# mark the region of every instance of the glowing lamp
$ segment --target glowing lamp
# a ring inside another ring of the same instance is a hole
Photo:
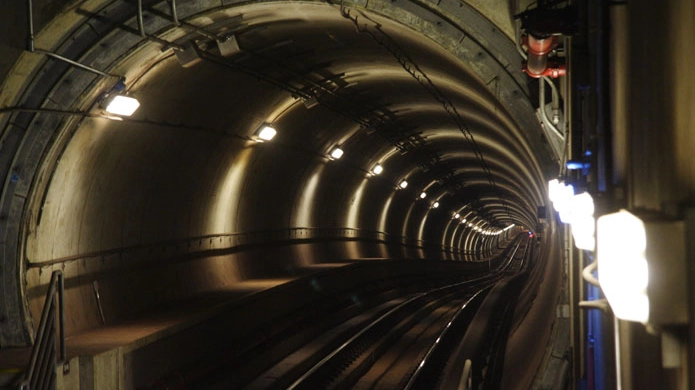
[[[341,158],[343,156],[344,152],[341,148],[337,147],[335,147],[330,153],[331,158],[336,160]]]
[[[383,172],[383,167],[379,164],[378,164],[373,167],[372,172],[374,175],[378,175]]]
[[[266,125],[264,125],[257,131],[254,137],[255,140],[259,142],[270,141],[274,138],[277,133],[277,132],[273,127]]]
[[[425,192],[421,192],[420,197],[419,195],[420,199],[423,199],[427,197],[427,193]]]
[[[575,195],[573,185],[567,185],[558,181],[556,178],[548,182],[548,192],[549,198],[553,204],[554,209],[559,213],[561,221],[564,223],[570,223],[567,219],[567,213],[569,209],[572,197]]]
[[[574,196],[570,199],[568,208],[564,213],[565,220],[571,224],[572,234],[577,248],[587,250],[594,250],[595,246],[595,230],[594,207],[593,199],[590,194],[585,192]]]
[[[105,109],[107,113],[123,116],[130,116],[139,108],[140,104],[138,100],[134,98],[121,95],[116,95],[110,100]]]
[[[440,204],[438,201],[435,201],[432,206],[432,207],[436,209],[437,208],[441,205]]]
[[[597,254],[599,283],[616,317],[624,320],[659,326],[664,325],[688,324],[687,300],[682,298],[687,295],[685,276],[686,271],[685,262],[685,225],[682,221],[642,219],[625,210],[600,217],[597,223]]]
[[[408,186],[408,182],[406,180],[402,180],[399,184],[399,188],[404,189]]]
[[[569,170],[577,170],[586,169],[590,168],[590,164],[585,162],[577,161],[568,161],[565,167]]]

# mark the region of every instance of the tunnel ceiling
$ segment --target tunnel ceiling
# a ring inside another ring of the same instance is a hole
[[[300,227],[348,227],[398,235],[417,240],[439,238],[423,236],[423,223],[436,201],[443,206],[431,213],[445,215],[465,210],[487,227],[499,229],[513,223],[534,227],[536,207],[543,204],[543,172],[553,168],[538,127],[525,78],[517,69],[519,60],[499,3],[476,9],[464,3],[452,2],[431,9],[420,3],[403,2],[338,5],[314,2],[263,2],[253,3],[185,2],[177,5],[178,27],[173,21],[169,2],[144,2],[143,31],[139,30],[136,1],[76,2],[56,19],[36,38],[35,45],[115,76],[107,78],[39,54],[25,53],[15,68],[20,77],[33,68],[31,82],[19,89],[13,107],[42,108],[58,112],[9,112],[29,126],[40,127],[44,153],[36,147],[33,165],[28,221],[27,258],[46,260],[157,241],[203,235]],[[102,108],[120,78],[125,81],[125,93],[140,100],[141,108],[131,118],[110,118]],[[271,145],[252,142],[255,130],[267,123],[279,130]],[[265,217],[250,217],[263,201],[273,204]],[[327,157],[336,146],[346,153],[338,162]],[[385,168],[379,177],[369,174],[377,163]],[[66,226],[65,237],[53,237],[52,232]],[[278,202],[264,198],[270,193],[284,198]],[[117,221],[111,228],[102,218],[106,215]],[[395,191],[402,180],[408,180],[408,188]],[[478,12],[486,10],[495,24]],[[166,216],[175,210],[187,216]],[[14,169],[32,169],[17,163]],[[419,201],[421,191],[429,196]]]
[[[80,1],[63,10],[36,35],[36,46],[118,77],[101,76],[38,53],[23,53],[6,79],[0,115],[7,149],[14,147],[2,200],[6,238],[5,254],[25,259],[32,268],[77,259],[135,250],[154,243],[200,241],[204,238],[293,229],[346,229],[446,245],[467,226],[452,227],[451,216],[456,212],[492,231],[513,224],[536,227],[536,208],[544,203],[543,177],[555,168],[535,115],[527,78],[519,71],[520,58],[512,39],[505,2],[490,3],[489,18],[469,4],[456,1],[429,3],[402,1],[334,4],[318,2],[272,2],[182,1],[177,8],[180,25],[173,24],[168,1],[144,1],[143,25],[147,38],[139,34],[136,1]],[[119,77],[125,77],[125,92],[142,103],[133,117],[113,118],[103,111],[104,99],[113,94]],[[254,131],[269,123],[279,132],[270,143],[253,142]],[[218,41],[235,42],[240,50],[222,53]],[[334,147],[340,147],[345,155],[335,162],[328,156]],[[378,177],[370,172],[377,163],[385,169]],[[407,180],[408,188],[398,189],[401,180]]]

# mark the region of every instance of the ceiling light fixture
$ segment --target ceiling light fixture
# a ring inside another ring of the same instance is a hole
[[[105,111],[112,114],[123,116],[130,116],[139,108],[140,104],[138,100],[134,98],[122,95],[116,95],[112,98],[111,98],[106,106]]]
[[[337,147],[335,147],[330,153],[331,158],[335,160],[339,159],[343,156],[344,152],[341,148]]]
[[[254,140],[258,142],[270,141],[274,138],[277,133],[276,129],[267,124],[260,127],[254,135]]]
[[[382,173],[383,172],[383,168],[382,165],[378,164],[377,164],[373,167],[372,172],[374,175],[378,175]]]
[[[440,204],[438,201],[435,201],[432,206],[432,207],[436,209],[437,208],[441,205]]]
[[[402,180],[399,184],[399,188],[404,189],[408,186],[408,182],[406,180]]]
[[[418,197],[421,199],[423,199],[427,197],[427,193],[425,192],[421,192],[420,196]]]

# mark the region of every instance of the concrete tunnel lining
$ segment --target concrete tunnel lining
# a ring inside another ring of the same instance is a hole
[[[29,261],[23,280],[33,315],[18,315],[22,308],[20,288],[3,297],[14,304],[5,306],[7,319],[26,321],[22,326],[2,328],[3,344],[21,344],[30,339],[31,317],[36,318],[44,286],[51,269],[63,268],[69,281],[68,300],[83,303],[83,313],[74,313],[68,325],[69,334],[99,325],[90,280],[100,279],[111,321],[132,316],[159,303],[178,299],[269,273],[279,277],[289,268],[325,261],[328,252],[337,258],[424,256],[422,249],[394,251],[384,244],[389,241],[418,240],[415,235],[400,238],[405,224],[436,226],[433,243],[442,242],[450,216],[444,211],[409,214],[426,176],[409,156],[387,152],[394,147],[382,138],[365,136],[354,123],[320,106],[310,110],[298,104],[278,115],[275,108],[293,98],[285,92],[225,69],[230,78],[197,78],[187,75],[205,68],[215,75],[223,72],[204,62],[183,70],[173,55],[116,26],[85,39],[87,18],[73,18],[76,36],[65,35],[55,49],[97,67],[139,76],[131,91],[143,104],[135,119],[116,122],[100,117],[63,116],[54,114],[0,113],[0,121],[4,127],[23,126],[28,129],[23,142],[17,145],[13,167],[23,179],[14,183],[8,173],[2,199],[3,214],[23,214],[19,227],[3,222],[5,256]],[[478,59],[473,66],[461,63],[476,57],[458,46],[452,55],[432,43],[450,42],[452,30],[467,31],[449,14],[441,33],[431,26],[441,18],[437,13],[426,17],[422,6],[374,3],[366,6],[383,25],[417,54],[416,61],[440,80],[449,77],[466,86],[459,91],[489,91],[488,76],[498,66],[499,94],[475,94],[487,107],[499,107],[497,124],[508,124],[509,139],[519,141],[518,150],[507,155],[527,158],[525,166],[505,167],[511,161],[501,153],[490,162],[510,172],[509,181],[518,176],[535,179],[511,189],[522,197],[537,196],[512,216],[528,225],[542,193],[542,177],[549,161],[529,102],[516,71],[501,67],[497,58]],[[109,82],[32,54],[24,54],[14,69],[34,68],[33,80],[17,90],[11,106],[85,110]],[[329,250],[318,245],[295,252],[292,246],[275,251],[275,256],[288,258],[287,264],[257,250],[207,258],[194,262],[167,261],[195,253],[290,240],[300,231],[331,238],[338,243]],[[276,18],[283,18],[282,7],[314,13],[324,19],[326,28],[339,25],[336,36],[355,32],[334,5],[274,2],[240,6],[250,10],[276,9]],[[370,102],[401,107],[399,90],[416,88],[413,79],[399,74],[379,90],[392,100],[369,90],[385,80],[362,76],[356,88]],[[242,14],[239,7],[215,2],[200,2],[197,9],[181,9],[180,17],[211,24],[205,28],[225,28],[228,18]],[[243,138],[271,116],[282,130],[277,143],[253,144]],[[247,92],[233,100],[208,97],[200,85],[215,82],[222,86],[244,85]],[[193,35],[172,27],[167,20],[149,17],[145,28],[182,41]],[[332,144],[346,144],[346,159],[331,163],[321,156]],[[365,179],[366,169],[389,154],[384,175]],[[394,184],[402,177],[421,177],[408,189],[394,193]],[[38,97],[36,88],[51,71],[59,74]],[[394,69],[394,59],[382,51],[373,62]],[[447,137],[428,137],[434,149],[446,147]],[[267,33],[287,27],[269,17]],[[495,155],[493,138],[483,144],[486,157]],[[4,280],[14,279],[5,286],[17,285],[16,274],[5,268]],[[113,6],[129,12],[126,24],[133,24],[131,4]],[[334,131],[306,131],[320,121]],[[353,237],[365,241],[361,247],[342,240]],[[311,196],[305,189],[313,179],[317,185]],[[196,91],[186,101],[177,91]],[[485,139],[484,130],[475,130],[476,139]],[[432,115],[431,121],[444,122],[447,117]],[[336,63],[336,68],[350,69],[350,63]],[[44,32],[37,37],[38,43],[48,42]],[[229,105],[237,107],[239,116],[224,107]],[[147,285],[151,279],[161,279],[158,286]],[[397,23],[388,18],[408,14]],[[360,187],[360,202],[355,202],[356,189]],[[165,103],[157,102],[163,96],[172,98]],[[502,53],[510,53],[508,41]],[[11,195],[23,192],[23,200]],[[306,26],[292,24],[301,32]],[[117,41],[123,51],[113,50]],[[184,108],[193,102],[195,111]],[[502,63],[518,61],[515,56]],[[109,50],[98,46],[108,42]]]

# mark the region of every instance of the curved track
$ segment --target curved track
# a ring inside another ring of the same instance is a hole
[[[347,308],[330,313],[322,312],[321,316],[333,318],[330,326],[313,325],[295,329],[296,337],[303,333],[306,341],[291,352],[279,357],[281,346],[274,345],[247,360],[236,360],[234,364],[217,369],[215,375],[207,375],[198,383],[208,388],[293,389],[397,389],[432,387],[443,377],[445,368],[457,344],[461,340],[482,302],[492,287],[509,276],[525,270],[528,240],[520,237],[493,263],[500,265],[487,275],[474,279],[413,293],[401,294],[391,291],[375,299],[373,303],[365,302],[358,314]],[[259,362],[267,363],[267,367],[259,370]],[[277,345],[287,341],[278,339]]]

